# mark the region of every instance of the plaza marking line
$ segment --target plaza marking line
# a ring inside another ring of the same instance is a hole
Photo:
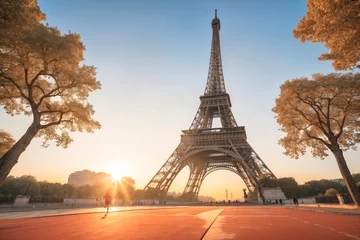
[[[215,221],[216,221],[218,216],[222,213],[224,209],[222,208],[223,209],[218,209],[206,212],[203,212],[199,214],[197,214],[197,217],[201,219],[205,220],[205,226],[206,230],[202,236],[201,239],[202,240],[205,236],[209,230],[212,226]]]

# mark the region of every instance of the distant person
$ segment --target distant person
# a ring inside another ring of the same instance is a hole
[[[275,203],[278,204],[278,200],[276,199]]]
[[[284,204],[283,203],[281,198],[279,201],[280,205]]]
[[[298,202],[297,198],[294,197],[293,200],[294,205],[297,206],[298,206]]]
[[[109,208],[111,201],[111,197],[109,193],[107,192],[104,198],[105,200],[105,206],[107,209],[107,214],[109,212]]]

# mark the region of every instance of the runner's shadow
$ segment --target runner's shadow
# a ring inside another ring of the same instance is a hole
[[[100,219],[105,219],[107,217],[108,213],[107,213]]]

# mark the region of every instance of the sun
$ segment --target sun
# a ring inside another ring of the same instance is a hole
[[[110,171],[109,171],[112,177],[113,181],[117,181],[121,180],[122,177],[128,176],[129,170],[128,172],[128,167],[124,164],[114,165],[112,166]]]

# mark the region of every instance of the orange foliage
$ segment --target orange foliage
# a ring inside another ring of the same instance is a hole
[[[0,59],[0,105],[3,105],[7,113],[12,115],[19,114],[25,114],[33,117],[32,129],[37,132],[36,137],[44,137],[44,147],[48,140],[54,140],[58,146],[67,147],[72,140],[69,133],[75,131],[84,131],[91,132],[95,129],[100,128],[100,123],[93,119],[94,109],[87,99],[91,92],[100,88],[100,83],[96,79],[96,72],[95,67],[81,64],[84,59],[85,46],[81,41],[79,34],[70,33],[62,35],[57,28],[42,24],[46,17],[39,8],[36,0],[6,0],[0,2]]]
[[[355,148],[360,141],[360,73],[352,74],[353,73],[341,74],[332,73],[327,75],[314,74],[313,79],[303,78],[295,79],[285,82],[281,87],[281,91],[280,95],[276,100],[276,105],[273,109],[278,123],[286,134],[279,142],[286,150],[285,154],[292,157],[297,158],[305,153],[307,147],[311,147],[313,156],[323,158],[327,156],[326,149],[332,150],[339,148],[346,150],[350,148]]]
[[[318,60],[333,60],[333,66],[335,70],[341,70],[352,69],[356,67],[360,67],[359,63],[360,59],[360,1],[356,0],[308,0],[307,2],[308,12],[299,22],[294,32],[294,37],[299,39],[303,42],[308,41],[315,43],[320,42],[324,43],[326,47],[330,50],[330,53],[325,53],[320,56]]]

